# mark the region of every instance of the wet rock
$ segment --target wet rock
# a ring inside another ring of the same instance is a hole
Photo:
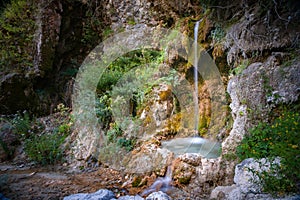
[[[171,200],[171,197],[170,197],[166,194],[161,191],[157,192],[155,192],[150,194],[146,199],[147,200]]]
[[[64,200],[95,200],[93,199],[102,200],[110,200],[114,198],[115,198],[115,196],[113,192],[109,190],[103,189],[99,190],[97,192],[88,194],[89,193],[81,193],[72,195],[65,197],[64,196]]]
[[[195,173],[195,168],[192,166],[184,162],[179,162],[177,165],[175,162],[174,171],[174,179],[180,184],[185,185],[189,183],[192,177]]]
[[[61,13],[63,10],[61,2],[56,0],[50,3],[43,1],[38,1],[38,8],[39,6],[38,13],[36,19],[36,23],[37,27],[35,35],[36,35],[35,41],[36,43],[36,51],[34,57],[35,76],[44,76],[46,72],[51,71],[55,55],[56,46],[58,45],[61,23],[62,18]]]

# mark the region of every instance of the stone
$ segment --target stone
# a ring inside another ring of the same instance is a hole
[[[202,158],[199,154],[195,153],[185,153],[187,154],[180,155],[179,158],[180,160],[189,164],[193,166],[197,166],[201,165],[201,158]]]
[[[268,57],[265,62],[259,62],[253,63],[248,66],[239,74],[231,78],[228,83],[227,90],[231,98],[230,109],[231,107],[231,114],[234,121],[233,125],[228,137],[222,142],[222,154],[232,154],[235,150],[237,146],[251,127],[262,121],[267,121],[269,116],[268,115],[272,109],[281,103],[291,103],[296,102],[300,94],[300,76],[299,59],[294,60],[289,67],[285,67],[281,66],[282,60],[284,60],[284,54],[277,52]],[[225,172],[225,179],[228,179],[228,184],[231,184],[228,178],[232,178],[234,174],[234,170],[235,162],[228,162],[223,160],[221,163],[226,165]],[[270,92],[267,88],[272,88]]]
[[[18,144],[20,144],[20,142],[17,136],[13,131],[12,128],[13,128],[11,124],[8,122],[3,121],[5,122],[0,122],[0,161],[4,161],[13,158],[15,150],[16,150]]]
[[[74,194],[66,197],[65,196],[63,200],[110,200],[115,198],[115,196],[113,192],[109,190],[105,189],[101,189],[94,193],[84,193]]]
[[[281,27],[286,26],[286,22],[279,20],[275,20],[270,23],[270,21],[266,23],[262,20],[259,20],[259,14],[253,12],[249,13],[247,10],[244,14],[245,19],[237,23],[232,26],[226,31],[225,41],[225,47],[228,48],[227,59],[227,63],[232,63],[237,60],[239,55],[243,55],[245,58],[247,53],[254,52],[263,52],[264,50],[281,49],[292,46],[297,37],[297,27],[299,28],[299,26],[291,28],[278,28]],[[293,20],[297,20],[297,18],[293,18]],[[267,31],[272,30],[274,31]]]
[[[36,100],[37,102],[36,96],[33,90],[33,86],[30,79],[26,78],[23,74],[19,73],[10,73],[5,75],[1,76],[0,81],[0,113],[3,114],[11,114],[21,110],[33,110],[32,107],[36,107]]]
[[[143,200],[145,199],[139,196],[140,195],[133,196],[125,195],[127,196],[122,196],[117,199],[120,200]]]
[[[210,199],[223,199],[225,198],[225,194],[227,194],[231,192],[238,187],[236,185],[232,185],[230,186],[219,186],[217,187],[211,192]]]
[[[146,199],[147,200],[171,200],[171,197],[170,197],[165,193],[161,191],[157,192],[155,192],[150,194]]]
[[[210,198],[213,199],[241,200],[246,199],[274,199],[270,194],[262,193],[262,188],[259,177],[255,174],[270,170],[271,165],[280,165],[280,158],[276,158],[271,164],[268,160],[264,158],[257,160],[252,158],[248,158],[239,163],[235,168],[234,184],[230,186],[219,186],[214,189],[211,193]]]
[[[130,173],[144,173],[154,171],[158,171],[164,168],[165,168],[165,166],[169,165],[171,159],[172,159],[173,155],[171,152],[165,149],[158,148],[156,147],[152,148],[151,146],[145,146],[144,148],[143,146],[141,151],[129,157],[127,161],[124,161],[127,163],[126,166],[125,172]]]

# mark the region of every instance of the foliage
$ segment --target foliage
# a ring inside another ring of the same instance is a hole
[[[249,64],[249,60],[247,58],[246,60],[242,60],[240,64],[236,67],[231,70],[230,74],[235,75],[239,75],[246,69]]]
[[[63,150],[61,147],[66,137],[70,134],[73,122],[72,116],[70,114],[70,109],[63,104],[58,104],[58,105],[52,117],[46,119],[48,126],[50,126],[50,130],[42,125],[43,118],[39,119],[34,118],[30,116],[28,112],[25,111],[21,113],[20,112],[16,114],[11,117],[0,119],[7,121],[10,125],[14,133],[19,136],[20,141],[25,144],[25,152],[30,159],[40,164],[53,164],[60,161],[63,157]],[[5,148],[5,144],[0,140],[0,144]]]
[[[71,76],[71,77],[75,76],[78,71],[78,69],[72,68],[67,68],[66,70],[62,72],[62,75],[67,76]]]
[[[226,153],[228,154],[224,154],[223,157],[225,160],[229,161],[233,161],[237,159],[238,158],[236,154],[234,153]]]
[[[121,123],[117,124],[116,122],[112,123],[110,128],[107,132],[107,138],[109,143],[114,144],[119,147],[121,148],[125,148],[126,151],[131,151],[133,148],[135,144],[135,139],[133,138],[129,139],[124,135],[124,131],[128,128],[128,123],[130,123],[128,118],[125,118]],[[136,130],[130,130],[133,132]]]
[[[131,19],[128,19],[127,23],[130,25],[135,25],[136,23],[134,19],[133,18],[129,18]]]
[[[109,142],[114,142],[116,141],[118,137],[122,136],[122,130],[116,123],[112,123],[111,126],[111,127],[107,132],[107,137]]]
[[[106,93],[100,96],[96,99],[96,115],[103,128],[107,128],[112,119],[112,115],[110,103],[111,101],[110,95]]]
[[[134,148],[135,142],[134,140],[123,138],[119,138],[117,142],[117,145],[121,147],[123,147],[128,151],[130,151]]]
[[[165,55],[163,51],[149,50],[142,49],[142,50],[133,51],[120,57],[111,64],[102,75],[97,85],[96,112],[98,119],[102,126],[106,130],[107,142],[111,149],[114,145],[116,149],[124,149],[127,151],[131,151],[135,145],[137,139],[133,136],[139,131],[137,116],[138,111],[142,109],[149,96],[153,87],[162,82],[174,86],[180,85],[180,78],[175,70],[170,69],[160,64],[165,60]],[[155,79],[154,74],[158,74]]]
[[[147,63],[154,63],[161,62],[161,52],[153,50],[139,50],[137,51],[133,51],[119,58],[111,64],[103,74],[100,79],[97,86],[97,92],[98,96],[96,100],[96,113],[99,120],[103,127],[107,128],[112,119],[112,89],[118,82],[121,78],[126,79],[130,79],[130,76],[138,76],[142,80],[146,80],[143,82],[147,82],[147,78],[150,74],[142,71],[138,71],[137,67],[138,67]],[[131,90],[133,95],[132,100],[136,100],[140,104],[143,100],[145,95],[149,89],[147,85],[144,88],[136,89],[138,83],[125,80],[123,85],[118,87],[114,88],[115,92],[120,94],[129,93]],[[132,70],[136,69],[136,71]]]
[[[6,71],[23,71],[27,70],[31,67],[33,62],[33,58],[32,51],[34,43],[32,41],[34,37],[35,27],[35,23],[34,16],[36,8],[35,3],[25,0],[12,0],[10,4],[8,4],[1,14],[0,21],[0,43],[1,47],[0,54],[0,62],[1,70]]]
[[[217,25],[214,30],[211,31],[211,36],[214,42],[215,43],[219,43],[224,39],[225,35],[225,33],[223,29],[220,25]]]
[[[35,161],[40,164],[44,165],[49,164],[54,164],[60,161],[63,157],[63,150],[61,147],[66,137],[66,135],[58,132],[57,133],[41,135],[34,135],[25,141],[25,151],[28,156],[31,160]]]
[[[21,114],[20,112],[14,115],[10,122],[11,123],[13,128],[13,132],[18,135],[22,138],[27,138],[29,136],[31,128],[32,120],[31,120],[28,112],[25,111]]]
[[[271,192],[275,194],[280,194],[286,192],[293,192],[297,190],[297,183],[300,179],[300,170],[299,166],[300,160],[300,139],[299,135],[300,131],[300,117],[299,112],[283,111],[279,117],[275,118],[273,122],[269,124],[267,123],[260,123],[254,128],[250,130],[250,134],[243,139],[241,144],[237,148],[238,157],[242,160],[250,157],[258,159],[268,157],[271,161],[280,156],[280,166],[276,165],[271,167],[271,172],[265,172],[259,175],[264,186],[264,190],[267,192]]]
[[[104,39],[109,37],[113,32],[114,31],[110,28],[106,28],[105,30],[104,28],[103,35]]]

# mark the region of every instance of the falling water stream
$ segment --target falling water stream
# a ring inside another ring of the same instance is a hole
[[[171,191],[172,189],[171,183],[172,181],[172,171],[171,166],[168,166],[167,171],[164,177],[160,177],[147,189],[142,192],[141,196],[144,196],[156,191],[161,191],[167,193]]]
[[[201,21],[197,21],[194,28],[194,81],[195,93],[194,106],[195,104],[194,112],[194,116],[195,120],[194,125],[195,134],[199,135],[198,134],[198,132],[199,116],[198,99],[198,47],[197,43],[198,39],[198,35],[199,23]]]
[[[194,65],[194,121],[194,137],[178,138],[166,141],[162,141],[162,148],[165,148],[174,153],[175,157],[176,156],[186,153],[196,153],[206,158],[216,158],[220,156],[220,151],[219,151],[221,147],[219,143],[208,140],[203,138],[199,136],[198,132],[199,118],[199,110],[198,91],[199,93],[198,86],[198,52],[198,33],[200,20],[195,23],[194,32],[194,50],[193,55],[194,61],[193,65]],[[172,185],[171,187],[172,177],[172,170],[169,165],[167,171],[164,177],[160,177],[147,189],[141,195],[147,195],[155,191],[159,191],[168,192],[172,191]]]
[[[173,152],[177,156],[186,153],[195,153],[199,154],[204,157],[209,158],[214,158],[219,157],[220,151],[220,144],[216,142],[200,137],[198,132],[199,118],[199,102],[198,98],[199,94],[198,85],[198,74],[199,60],[198,53],[199,55],[198,42],[198,33],[199,27],[201,20],[195,23],[194,30],[194,40],[193,47],[194,45],[193,53],[194,77],[194,133],[194,137],[176,138],[162,142],[162,147],[167,149]]]

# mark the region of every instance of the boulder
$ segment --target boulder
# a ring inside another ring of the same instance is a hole
[[[146,199],[147,200],[171,200],[171,197],[170,197],[166,194],[161,191],[157,192],[155,192],[150,194]]]
[[[287,196],[280,198],[274,198],[271,194],[263,193],[259,178],[257,174],[270,170],[271,165],[280,165],[280,159],[276,158],[272,163],[264,158],[257,160],[252,158],[248,158],[239,163],[235,168],[234,184],[230,186],[218,186],[211,192],[210,199],[214,199],[237,200],[245,200],[243,199],[251,200],[262,199],[275,200],[279,200],[298,199],[300,195],[291,196]]]
[[[122,196],[117,199],[120,200],[143,200],[145,199],[139,196],[140,195],[133,196],[125,195],[127,196]]]
[[[7,122],[0,122],[0,161],[4,161],[13,157],[14,153],[15,150],[18,144],[20,143],[18,138],[16,134],[13,132],[11,124]]]
[[[110,200],[115,198],[115,196],[113,192],[109,190],[103,189],[101,189],[94,193],[83,193],[75,194],[65,197],[64,196],[64,200],[96,200]]]

